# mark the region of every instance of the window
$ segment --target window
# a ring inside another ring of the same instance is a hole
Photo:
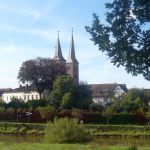
[[[30,95],[28,95],[28,101],[30,99]]]
[[[34,99],[34,95],[32,95],[32,101]]]

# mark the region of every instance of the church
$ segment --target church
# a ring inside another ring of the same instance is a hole
[[[53,58],[53,60],[57,62],[61,67],[61,69],[65,69],[66,74],[71,76],[72,77],[75,84],[78,85],[79,83],[79,63],[77,59],[76,60],[74,41],[73,33],[72,31],[70,46],[68,57],[67,59],[64,58],[62,54],[61,46],[59,36],[59,31],[58,33],[57,41],[56,45],[55,54]],[[89,85],[91,89],[93,102],[100,104],[104,106],[109,103],[111,103],[110,93],[114,93],[116,97],[121,96],[121,95],[126,93],[127,91],[126,85],[125,84],[121,84],[113,83],[111,84],[91,84]],[[7,103],[11,101],[11,99],[15,97],[24,101],[40,99],[39,93],[37,92],[35,88],[33,88],[30,86],[20,86],[19,88],[13,89],[10,90],[3,93],[2,95],[2,99]]]
[[[64,65],[63,68],[66,68],[66,74],[70,75],[72,77],[75,84],[79,84],[79,63],[76,58],[75,53],[74,40],[73,35],[73,31],[72,33],[70,47],[68,56],[67,60],[65,60],[62,54],[60,41],[59,38],[59,31],[58,34],[57,43],[55,51],[55,55],[53,59],[54,60],[62,65]]]
[[[78,85],[79,83],[79,63],[76,58],[75,53],[74,40],[73,35],[73,31],[72,34],[71,39],[69,52],[67,60],[64,58],[62,54],[60,41],[59,36],[59,31],[58,33],[57,42],[56,46],[55,53],[53,60],[60,64],[60,67],[61,65],[63,70],[65,67],[66,74],[71,76],[73,79],[74,83]],[[20,87],[15,89],[11,89],[7,91],[3,92],[2,97],[2,98],[6,103],[10,102],[12,98],[17,98],[22,100],[25,101],[36,99],[40,99],[39,93],[35,90],[37,89],[30,87],[32,86],[20,86]]]

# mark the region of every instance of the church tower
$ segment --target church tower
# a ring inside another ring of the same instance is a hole
[[[66,73],[71,76],[76,84],[79,84],[79,64],[76,58],[75,54],[74,41],[73,36],[73,32],[72,30],[71,44],[69,52],[69,54],[68,58],[66,62]]]
[[[59,38],[59,32],[58,30],[58,34],[57,43],[55,49],[55,55],[53,59],[53,61],[54,59],[57,64],[58,62],[61,70],[62,68],[65,73],[66,71],[66,61],[63,56],[62,54],[60,41]]]
[[[58,32],[57,45],[56,44],[55,51],[55,55],[53,59],[57,62],[61,63],[65,63],[66,61],[62,55],[61,47],[59,37],[59,30]]]

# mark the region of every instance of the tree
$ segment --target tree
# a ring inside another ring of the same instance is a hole
[[[39,107],[44,107],[48,105],[48,101],[45,99],[40,99],[38,100],[28,100],[26,103],[28,107],[28,108],[37,109]]]
[[[57,63],[53,60],[48,58],[35,58],[37,59],[28,60],[24,62],[20,68],[18,75],[18,79],[23,83],[30,83],[30,84],[35,86],[36,87],[38,92],[39,92],[40,98],[43,91],[47,89],[47,90],[51,90],[52,88],[53,82],[58,75],[66,74],[65,73],[65,69],[63,65]]]
[[[130,112],[143,111],[147,111],[148,107],[148,101],[150,98],[148,94],[146,93],[144,89],[140,89],[135,88],[131,89],[127,92],[127,94],[122,97],[122,99],[117,100],[116,98],[115,102],[110,106],[114,109],[113,110],[119,113],[120,112]]]
[[[134,75],[142,74],[145,78],[146,79],[150,81],[150,31],[148,27],[149,27],[150,17],[150,1],[144,0],[115,0],[111,3],[106,3],[107,12],[106,15],[106,25],[102,24],[96,14],[93,15],[93,22],[91,27],[87,26],[86,27],[87,32],[91,33],[92,38],[91,40],[98,46],[101,51],[106,53],[106,54],[110,59],[112,63],[118,67],[121,65],[124,66],[128,73],[130,73]]]
[[[124,98],[129,100],[133,101],[139,97],[143,102],[144,103],[147,105],[148,105],[148,102],[150,98],[149,92],[148,94],[144,89],[135,88],[131,88],[133,89],[128,90],[127,94],[124,96]]]
[[[90,88],[90,86],[88,86],[88,84],[84,82],[81,82],[78,86],[77,84],[75,91],[74,90],[75,94],[74,93],[75,97],[75,104],[77,108],[81,108],[81,109],[85,108],[83,109],[88,109],[90,104],[92,104],[92,92]]]
[[[68,93],[70,92],[67,93],[66,92],[62,98],[61,106],[64,108],[70,109],[73,105],[72,102],[73,104],[73,98],[72,93]]]
[[[110,107],[106,107],[104,111],[103,110],[103,115],[106,116],[107,120],[107,125],[109,122],[109,118],[110,120],[113,115],[114,115],[115,111]]]
[[[53,120],[54,118],[55,113],[56,111],[54,107],[49,105],[50,106],[42,107],[38,107],[38,110],[42,118],[46,119],[48,121],[49,120]]]
[[[74,84],[73,79],[69,76],[63,75],[61,76],[60,76],[55,80],[53,85],[53,89],[50,94],[49,98],[52,104],[53,104],[58,107],[63,106],[61,107],[68,108],[89,108],[89,104],[91,104],[92,100],[90,87],[87,84],[83,83],[82,83],[79,85]]]
[[[52,103],[53,104],[58,107],[61,105],[62,102],[62,105],[65,103],[66,99],[70,100],[68,99],[70,97],[69,95],[67,96],[66,94],[65,98],[64,96],[66,93],[70,93],[72,95],[74,89],[74,85],[73,81],[71,77],[67,75],[64,75],[57,77],[55,81],[54,80],[53,89],[50,94],[49,98]],[[65,99],[63,103],[62,101],[63,97],[64,97],[64,98]]]
[[[27,108],[27,106],[25,102],[23,100],[19,99],[18,99],[14,97],[15,98],[12,98],[10,102],[6,104],[5,103],[5,108],[8,109],[8,108],[17,109],[22,108],[20,109]]]

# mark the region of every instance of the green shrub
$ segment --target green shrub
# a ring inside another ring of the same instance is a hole
[[[46,129],[45,139],[50,143],[80,143],[84,142],[87,138],[85,137],[87,137],[82,125],[80,124],[78,124],[78,120],[76,119],[69,119],[67,118],[57,119],[55,117],[54,122],[49,122]]]
[[[131,147],[127,148],[127,150],[138,150],[136,146],[129,146]]]
[[[42,118],[46,119],[48,121],[49,120],[53,120],[55,114],[55,110],[56,111],[54,107],[49,105],[50,106],[42,107],[38,107],[38,110]]]

